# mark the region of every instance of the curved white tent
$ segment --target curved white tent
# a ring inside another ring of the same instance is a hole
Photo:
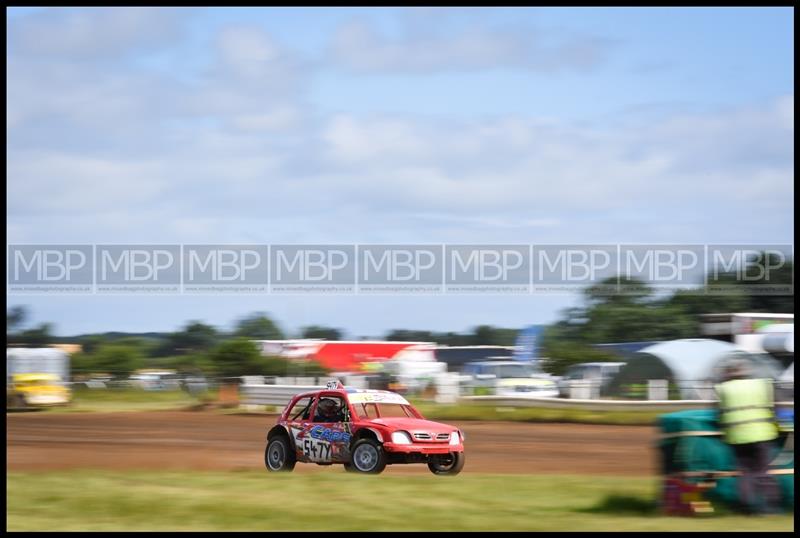
[[[793,382],[794,376],[794,371],[793,373],[794,367],[794,363],[792,363],[781,375],[779,379],[780,381],[787,382]]]
[[[741,360],[746,361],[753,376],[777,379],[780,375],[782,369],[777,361],[765,354],[750,353],[731,343],[709,339],[683,339],[657,343],[642,349],[633,355],[627,365],[621,369],[616,378],[622,384],[627,379],[641,382],[647,379],[663,379],[666,375],[677,385],[683,399],[715,399],[713,384],[719,381],[722,369],[729,360]]]

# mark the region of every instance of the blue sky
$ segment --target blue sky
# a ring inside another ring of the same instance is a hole
[[[793,10],[789,8],[617,9],[508,8],[504,9],[276,9],[16,9],[7,10],[8,243],[275,242],[700,243],[793,243]],[[100,330],[168,330],[191,318],[224,326],[252,310],[270,311],[289,331],[310,323],[338,326],[355,336],[376,335],[395,327],[463,330],[480,323],[514,326],[551,322],[576,296],[508,297],[9,297],[10,304],[29,304],[35,320],[55,322],[59,334]]]

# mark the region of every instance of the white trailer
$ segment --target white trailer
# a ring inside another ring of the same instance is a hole
[[[61,383],[67,383],[70,378],[70,357],[65,351],[54,348],[7,348],[7,385],[13,374],[53,374],[58,376]]]

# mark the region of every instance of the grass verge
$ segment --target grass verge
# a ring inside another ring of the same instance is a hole
[[[42,411],[54,413],[91,412],[155,411],[159,410],[182,409],[200,404],[204,400],[193,396],[184,391],[179,390],[161,391],[148,391],[133,389],[78,389],[73,392],[72,402],[67,406],[51,408]]]
[[[457,404],[438,404],[430,402],[414,400],[413,404],[427,419],[442,421],[502,421],[544,423],[570,423],[620,425],[654,425],[658,417],[664,413],[661,411],[597,411],[570,409],[552,409],[528,407],[524,408],[501,407],[488,404],[461,403]],[[230,414],[280,414],[284,407],[279,406],[253,406],[249,408],[240,407],[219,412]]]
[[[425,402],[414,402],[415,407],[419,409],[425,417],[434,420],[465,420],[576,423],[620,425],[654,425],[657,417],[664,413],[660,411],[597,411],[573,409],[555,409],[528,407],[521,408],[499,407],[495,405],[470,403],[454,405],[447,405]]]
[[[653,425],[662,411],[595,411],[574,409],[520,408],[503,407],[482,403],[437,404],[429,401],[413,400],[413,404],[430,420],[546,422],[624,425]],[[191,408],[217,399],[216,391],[211,391],[199,398],[182,391],[148,391],[133,389],[88,389],[82,388],[74,391],[71,404],[63,407],[48,408],[40,411],[52,413],[141,411],[170,410]],[[258,406],[248,410],[238,407],[220,410],[224,413],[259,413],[279,414],[283,408]]]
[[[313,473],[270,474],[265,471],[199,472],[68,471],[48,473],[7,473],[7,530],[178,530],[397,531],[587,530],[640,531],[718,530],[791,531],[794,527],[792,514],[755,518],[730,515],[715,515],[693,518],[666,517],[658,514],[656,502],[658,483],[655,479],[564,476],[507,476],[463,473],[456,477],[436,477],[432,475],[392,475],[391,470],[380,476],[353,475],[336,466]]]

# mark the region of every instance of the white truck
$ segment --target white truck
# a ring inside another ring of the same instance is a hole
[[[37,408],[47,406],[68,404],[71,398],[71,392],[68,387],[69,373],[69,355],[62,350],[51,348],[7,348],[7,408],[14,409]]]
[[[60,383],[66,385],[70,378],[70,357],[65,351],[54,348],[7,348],[7,381],[11,379],[14,374],[52,374],[58,377]]]

